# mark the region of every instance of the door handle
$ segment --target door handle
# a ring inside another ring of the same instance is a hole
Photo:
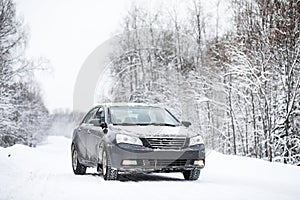
[[[90,134],[92,132],[89,130],[87,130],[87,133]]]

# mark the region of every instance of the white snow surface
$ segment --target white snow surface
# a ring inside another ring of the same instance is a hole
[[[105,181],[95,170],[89,169],[87,175],[79,176],[73,174],[71,166],[70,146],[71,140],[60,136],[51,136],[42,144],[34,148],[21,145],[17,145],[7,148],[0,148],[0,200],[34,200],[105,199],[149,199],[153,200],[164,199],[172,199],[242,200],[265,200],[269,199],[276,200],[300,200],[300,167],[268,162],[252,158],[225,155],[212,151],[207,157],[206,162],[206,166],[202,171],[198,181],[184,181],[181,173],[171,173],[129,176],[121,177],[121,181]]]

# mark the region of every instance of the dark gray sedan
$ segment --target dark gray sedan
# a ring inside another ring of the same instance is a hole
[[[167,109],[157,106],[152,106],[141,104],[106,104],[97,106],[90,110],[79,125],[74,131],[71,149],[72,153],[72,166],[75,174],[85,174],[87,167],[97,167],[98,171],[102,171],[103,176],[105,180],[116,180],[121,173],[139,173],[162,172],[182,172],[186,180],[197,180],[200,174],[200,170],[205,166],[205,149],[202,137],[198,134],[189,131],[190,122],[185,121],[181,122],[172,115]]]

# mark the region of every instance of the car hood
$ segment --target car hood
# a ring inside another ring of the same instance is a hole
[[[142,138],[151,137],[191,137],[196,135],[196,134],[188,130],[188,128],[181,126],[172,127],[168,126],[157,126],[153,125],[143,126],[114,126],[112,125],[108,127],[113,131],[117,133],[120,133],[135,136]]]

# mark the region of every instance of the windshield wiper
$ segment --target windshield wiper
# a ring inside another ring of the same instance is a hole
[[[163,126],[167,126],[176,127],[176,124],[162,123],[157,124],[159,123],[153,123],[153,125]]]
[[[169,126],[174,127],[178,126],[176,124],[162,123],[113,123],[113,125],[128,126],[148,126],[152,125],[157,126]]]
[[[122,126],[134,126],[137,124],[133,123],[113,123],[113,125]]]
[[[159,126],[168,126],[175,127],[176,125],[175,124],[163,123],[138,123],[135,125],[146,126],[150,125]]]
[[[137,123],[134,125],[145,126],[151,125],[152,124],[146,123]]]

